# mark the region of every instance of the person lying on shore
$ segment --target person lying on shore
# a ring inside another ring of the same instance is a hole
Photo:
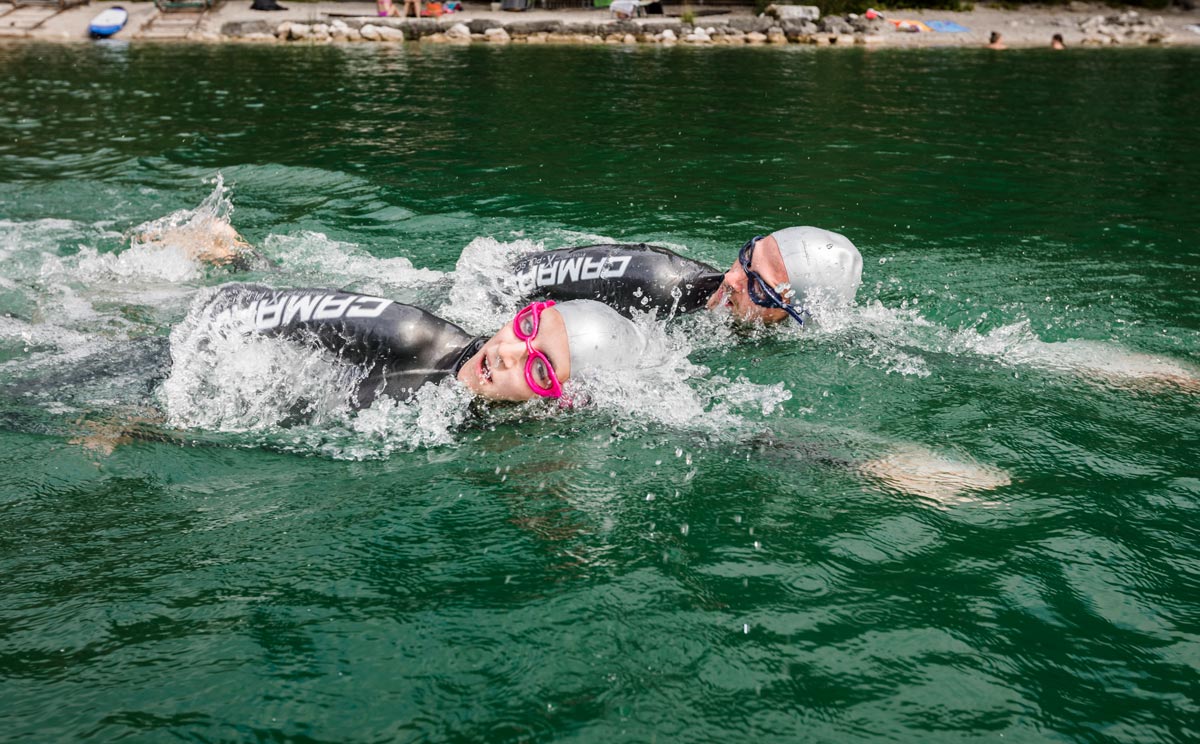
[[[366,408],[381,394],[401,401],[411,398],[422,385],[455,378],[479,398],[497,401],[523,401],[537,398],[562,399],[567,381],[603,369],[619,369],[636,366],[648,342],[637,325],[599,302],[588,300],[534,302],[517,312],[513,320],[490,337],[472,336],[462,328],[419,307],[382,298],[329,289],[277,289],[251,284],[227,284],[218,289],[198,313],[202,333],[256,333],[303,343],[329,351],[342,363],[355,367],[361,374],[350,401],[355,408]]]
[[[546,251],[522,257],[512,268],[512,277],[522,298],[589,299],[600,301],[627,315],[634,309],[668,316],[703,309],[729,311],[738,321],[771,324],[792,320],[803,325],[814,303],[851,304],[862,279],[862,256],[852,242],[841,234],[811,226],[797,226],[754,237],[744,244],[726,272],[660,247],[643,244],[595,245]]]

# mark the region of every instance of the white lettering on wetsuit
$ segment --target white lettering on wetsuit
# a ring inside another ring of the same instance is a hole
[[[524,271],[515,275],[519,290],[523,294],[529,294],[537,287],[553,286],[570,282],[620,278],[624,276],[633,256],[578,257],[570,257],[554,258],[544,263],[534,264]]]
[[[264,331],[298,322],[335,320],[341,318],[377,318],[394,302],[387,299],[338,293],[330,294],[292,294],[282,293],[270,295],[236,308],[230,308],[218,314],[218,318],[231,316],[253,321],[255,330]]]

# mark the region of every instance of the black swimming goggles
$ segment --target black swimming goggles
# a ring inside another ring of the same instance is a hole
[[[788,282],[771,287],[759,274],[751,269],[751,264],[754,248],[757,242],[766,236],[759,235],[751,239],[740,249],[738,258],[741,266],[748,279],[747,286],[748,295],[754,304],[767,308],[783,310],[800,324],[804,324],[804,315],[807,314],[803,309],[794,307],[790,303],[795,297],[795,291]]]

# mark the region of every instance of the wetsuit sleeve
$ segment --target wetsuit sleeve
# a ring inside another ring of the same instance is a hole
[[[590,299],[602,302],[627,315],[630,309],[653,310],[659,315],[691,312],[702,307],[721,284],[723,274],[710,266],[659,247],[642,244],[613,244],[588,246],[542,252],[523,257],[512,270],[520,295],[530,300],[543,298],[559,300]]]
[[[437,383],[456,372],[464,354],[476,340],[461,328],[420,308],[382,298],[329,289],[302,289],[276,290],[257,285],[236,284],[221,287],[210,306],[217,313],[235,313],[258,332],[314,345],[332,352],[343,362],[363,368],[367,374],[358,391],[359,404],[366,406],[380,393],[404,400],[427,381]]]

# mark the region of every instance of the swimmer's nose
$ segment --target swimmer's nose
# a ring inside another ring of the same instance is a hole
[[[500,344],[497,350],[497,354],[504,367],[510,367],[518,365],[526,351],[525,345],[523,341],[507,341]]]

